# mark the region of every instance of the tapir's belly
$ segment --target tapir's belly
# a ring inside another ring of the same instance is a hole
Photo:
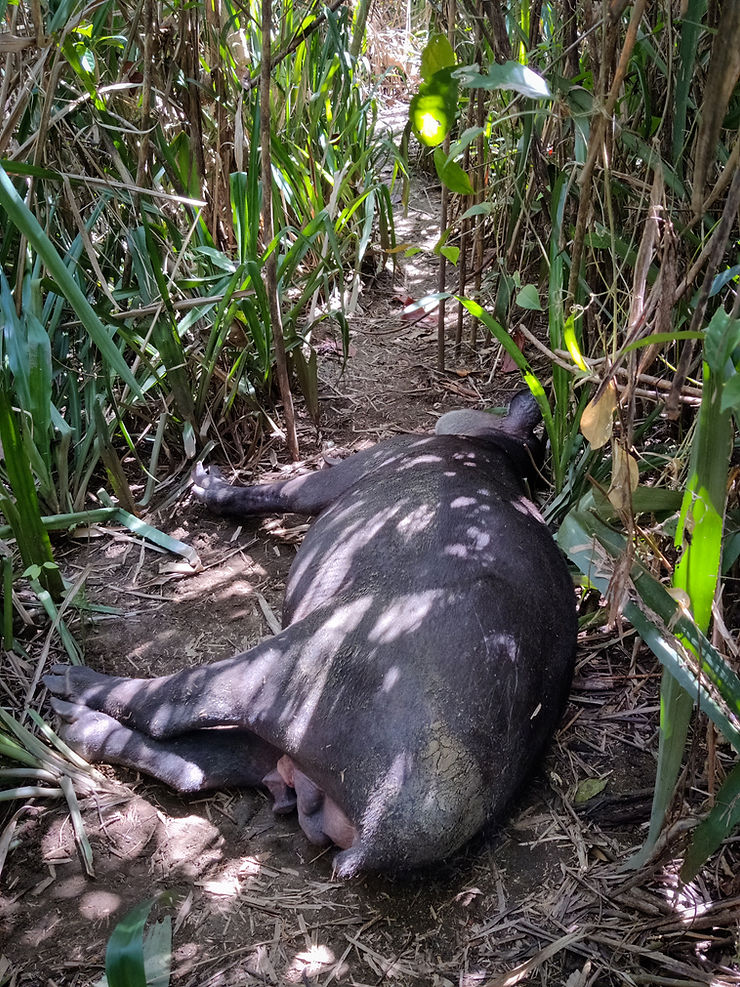
[[[300,776],[318,809],[302,825],[310,837],[316,824],[340,847],[355,839],[358,829],[366,834],[374,812],[395,818],[395,833],[428,845],[430,832],[437,834],[441,845],[427,848],[432,856],[443,855],[461,844],[511,799],[556,724],[570,679],[562,670],[570,661],[574,639],[573,590],[563,562],[537,511],[525,498],[507,498],[485,472],[472,466],[462,475],[434,470],[412,469],[346,494],[312,526],[292,568],[286,599],[286,619],[312,627],[302,663],[304,679],[295,685],[302,698]]]

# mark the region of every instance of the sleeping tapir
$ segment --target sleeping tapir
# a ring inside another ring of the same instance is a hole
[[[45,679],[69,744],[90,760],[120,763],[150,774],[185,792],[232,785],[264,785],[274,794],[276,812],[297,808],[300,823],[311,842],[340,846],[334,867],[344,877],[365,869],[402,869],[448,857],[491,819],[501,816],[552,735],[564,706],[572,675],[576,637],[575,595],[566,565],[524,487],[540,442],[533,433],[540,415],[532,396],[516,395],[505,417],[475,411],[443,414],[433,436],[408,435],[391,438],[328,469],[276,483],[247,487],[229,486],[215,471],[196,470],[194,495],[216,513],[241,518],[278,511],[318,515],[294,560],[287,583],[282,632],[238,656],[148,680],[107,676],[85,667],[57,666]]]

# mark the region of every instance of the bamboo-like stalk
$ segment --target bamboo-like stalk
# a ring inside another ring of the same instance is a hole
[[[468,252],[471,239],[471,219],[467,218],[462,221],[458,269],[459,273],[458,286],[458,292],[461,296],[465,295],[468,273]],[[461,348],[465,309],[461,301],[457,304],[457,321],[455,337],[455,357],[459,358]],[[467,111],[466,128],[472,127],[475,109],[475,100],[472,96],[469,100]],[[464,150],[463,165],[465,171],[469,172],[471,160],[470,145]],[[462,206],[466,208],[474,202],[474,196],[466,196]],[[477,31],[477,61],[480,56],[480,31]]]
[[[446,301],[443,297],[439,302],[438,311],[437,334],[437,369],[443,372],[445,368],[445,329]],[[444,234],[448,224],[449,191],[444,183],[442,183],[441,192],[440,221],[440,235]],[[448,0],[447,9],[447,33],[450,44],[454,49],[454,41],[456,10],[456,0]],[[439,293],[443,294],[446,289],[446,256],[440,251],[439,258],[437,288]],[[450,138],[449,133],[443,144],[445,155],[449,154],[450,144]]]
[[[299,456],[293,402],[288,375],[286,355],[277,285],[277,251],[271,247],[274,234],[272,202],[271,125],[270,86],[271,56],[272,6],[271,0],[262,0],[261,8],[262,48],[260,107],[261,168],[262,180],[262,217],[265,249],[268,253],[265,262],[263,276],[268,300],[275,351],[276,369],[284,411],[286,440],[291,457],[295,461]]]
[[[722,218],[713,237],[713,244],[696,306],[694,310],[689,330],[696,331],[702,326],[712,283],[740,208],[740,169],[735,174],[726,200]],[[695,347],[695,340],[691,339],[684,343],[674,378],[672,389],[666,402],[666,415],[669,419],[677,420],[679,412],[678,396],[688,374]]]
[[[645,11],[647,0],[635,0],[629,25],[613,81],[602,111],[595,114],[593,119],[586,160],[579,180],[580,192],[579,205],[574,236],[566,303],[566,312],[575,299],[578,283],[585,239],[587,221],[591,207],[591,185],[597,161],[602,152],[607,123],[614,111],[637,38],[638,27]],[[607,56],[602,63],[602,80],[604,84],[606,67],[611,60],[612,44],[609,36],[615,29],[605,25]],[[605,83],[602,88],[602,93],[606,89]]]
[[[479,214],[474,217],[473,251],[473,262],[475,273],[475,298],[479,298],[482,284],[483,264],[483,248],[485,217]],[[475,190],[474,201],[476,205],[482,203],[484,198],[484,179],[485,139],[481,133],[476,140],[476,151]],[[482,129],[485,121],[485,92],[482,88],[476,91],[476,126]],[[471,321],[470,332],[470,341],[473,348],[477,346],[478,321],[474,316]]]

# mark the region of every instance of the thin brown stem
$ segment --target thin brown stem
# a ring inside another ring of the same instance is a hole
[[[268,301],[275,349],[276,369],[284,412],[286,439],[291,458],[296,461],[299,455],[292,395],[288,376],[286,355],[277,285],[277,258],[275,249],[271,249],[274,232],[272,208],[271,121],[270,83],[271,59],[272,0],[262,0],[262,58],[260,86],[260,119],[262,194],[262,217],[265,248],[268,252],[263,274]]]

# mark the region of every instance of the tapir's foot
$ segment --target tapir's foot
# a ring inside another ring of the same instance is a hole
[[[91,709],[87,706],[54,698],[50,702],[51,707],[60,718],[61,722],[58,732],[60,737],[75,751],[88,761],[93,762],[105,761],[112,749],[121,747],[116,736],[120,730],[130,735],[132,732],[121,726],[119,722],[106,714]]]
[[[106,714],[122,724],[155,737],[161,737],[183,732],[172,725],[173,716],[171,706],[160,692],[161,679],[139,679],[105,675],[84,666],[70,666],[59,664],[52,667],[51,672],[43,677],[43,682],[52,694],[63,700]]]
[[[217,466],[204,467],[201,463],[197,463],[192,472],[192,493],[195,499],[204,504],[214,513],[220,513],[220,511],[233,496],[234,488],[224,480],[222,473]]]
[[[71,748],[88,761],[94,763],[103,762],[122,765],[157,777],[176,790],[185,793],[197,792],[210,787],[209,780],[203,766],[182,755],[187,753],[168,746],[124,726],[114,718],[81,704],[52,699],[51,706],[60,718],[59,735]]]
[[[51,673],[44,676],[43,681],[47,688],[55,695],[79,704],[83,704],[94,709],[100,709],[104,697],[118,679],[95,671],[87,666],[82,665],[72,666],[57,664],[52,667]]]

